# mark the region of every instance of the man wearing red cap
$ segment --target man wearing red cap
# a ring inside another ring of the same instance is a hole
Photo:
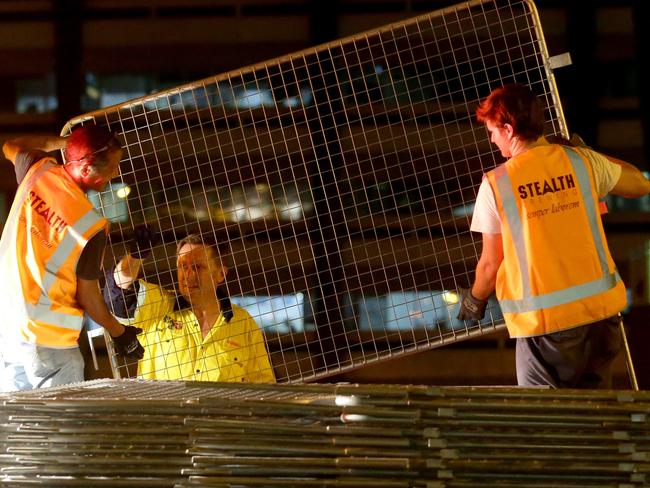
[[[78,128],[67,138],[47,136],[28,136],[6,141],[3,146],[4,156],[14,164],[18,188],[0,240],[0,308],[4,317],[0,322],[1,358],[0,367],[4,366],[1,379],[0,390],[5,391],[53,386],[83,381],[84,363],[77,342],[83,323],[85,313],[111,333],[120,354],[140,358],[144,352],[136,337],[140,329],[122,325],[109,313],[100,293],[98,280],[108,231],[108,221],[95,210],[84,193],[89,190],[101,191],[117,173],[122,150],[117,140],[106,128],[91,125]],[[60,164],[47,152],[64,149],[64,164]]]

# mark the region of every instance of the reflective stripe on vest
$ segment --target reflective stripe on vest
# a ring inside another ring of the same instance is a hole
[[[620,279],[618,272],[611,273],[608,271],[607,258],[597,219],[597,204],[592,195],[588,170],[580,156],[571,148],[564,146],[563,148],[569,158],[577,177],[583,201],[585,206],[592,237],[597,250],[602,274],[601,278],[585,283],[542,295],[533,296],[531,292],[531,286],[522,221],[512,190],[511,181],[504,164],[494,170],[495,177],[505,216],[508,222],[515,248],[522,281],[522,298],[514,300],[500,299],[499,303],[503,313],[525,313],[553,307],[580,300],[612,289]]]
[[[44,174],[55,166],[53,162],[46,161],[36,168],[29,177],[29,179],[25,178],[21,183],[14,198],[14,202],[24,202],[28,191],[34,182]],[[6,248],[2,249],[3,252],[8,252],[9,247],[15,248],[16,228],[18,220],[22,210],[22,205],[17,205],[13,204],[10,213],[5,223],[5,229],[11,229],[13,233],[13,239],[9,240],[10,239],[5,240],[4,244]],[[39,273],[32,273],[34,279],[42,290],[44,285],[39,281],[40,278]]]
[[[56,282],[58,273],[65,262],[75,250],[80,242],[85,242],[84,234],[101,220],[95,211],[91,209],[76,222],[68,227],[64,236],[53,255],[45,264],[45,275],[41,285],[42,293],[37,305],[25,302],[26,309],[30,318],[42,321],[55,326],[76,330],[81,330],[83,323],[83,317],[60,313],[51,310],[52,303],[49,297],[49,293]]]
[[[21,304],[16,309],[20,315],[11,318],[26,322],[21,328],[24,337],[31,336],[33,331],[28,324],[42,327],[63,328],[78,333],[83,325],[83,314],[80,309],[78,314],[55,310],[59,302],[54,303],[51,296],[57,284],[61,272],[74,254],[84,247],[88,240],[87,234],[106,221],[92,206],[72,224],[68,224],[56,247],[41,269],[33,260],[27,259],[24,264],[29,267],[29,278],[39,293],[29,300],[21,294],[12,297],[16,305]],[[40,179],[46,176],[48,172],[58,170],[59,165],[48,159],[35,163],[19,186],[9,217],[5,226],[5,236],[3,233],[2,253],[16,254],[16,230],[21,224],[19,220],[29,202],[27,202],[29,192],[36,188]],[[68,347],[72,345],[62,344],[47,344],[48,347]],[[16,281],[16,286],[21,287],[20,281]],[[71,304],[61,303],[66,308]]]

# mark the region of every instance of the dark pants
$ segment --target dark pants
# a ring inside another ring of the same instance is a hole
[[[570,388],[603,389],[611,388],[612,382],[611,365],[623,345],[619,325],[619,315],[607,319],[583,326],[535,337],[517,338],[516,347],[516,364],[518,386],[549,386],[555,388]]]

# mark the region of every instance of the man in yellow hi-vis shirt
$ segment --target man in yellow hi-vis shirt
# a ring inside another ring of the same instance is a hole
[[[275,379],[265,346],[263,334],[251,316],[243,309],[233,304],[219,286],[225,279],[228,269],[222,262],[217,247],[204,242],[200,235],[191,235],[180,241],[177,248],[178,285],[180,296],[176,296],[158,286],[137,278],[143,261],[157,240],[156,234],[150,227],[142,226],[135,230],[135,239],[130,254],[122,258],[107,277],[104,297],[119,321],[137,325],[144,330],[140,338],[146,354],[138,363],[138,377],[145,379],[272,383]]]

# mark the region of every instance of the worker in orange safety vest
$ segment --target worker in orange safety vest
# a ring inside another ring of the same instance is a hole
[[[84,193],[88,190],[101,191],[117,173],[122,151],[119,143],[112,133],[103,127],[88,125],[74,130],[68,138],[49,136],[26,136],[6,141],[3,146],[4,156],[13,163],[19,185],[0,240],[0,309],[3,315],[0,325],[1,352],[0,365],[2,371],[0,388],[4,391],[21,390],[83,381],[84,362],[77,343],[86,313],[107,330],[114,339],[117,349],[125,356],[141,357],[142,349],[136,337],[138,328],[122,326],[109,312],[101,296],[99,284],[103,254],[107,239],[108,222],[92,205]],[[60,164],[49,152],[64,149],[64,163]]]
[[[485,175],[478,192],[471,227],[472,231],[481,232],[483,245],[472,288],[460,290],[461,301],[458,319],[479,320],[484,316],[488,298],[494,290],[510,335],[516,339],[516,370],[518,384],[522,386],[544,385],[559,388],[611,388],[611,365],[621,346],[618,313],[626,307],[626,291],[609,251],[601,219],[598,200],[608,193],[628,197],[639,197],[650,193],[650,183],[637,168],[632,165],[589,149],[548,143],[542,136],[544,124],[544,107],[541,101],[526,85],[512,84],[495,89],[477,108],[477,119],[485,124],[491,138],[507,161]]]

